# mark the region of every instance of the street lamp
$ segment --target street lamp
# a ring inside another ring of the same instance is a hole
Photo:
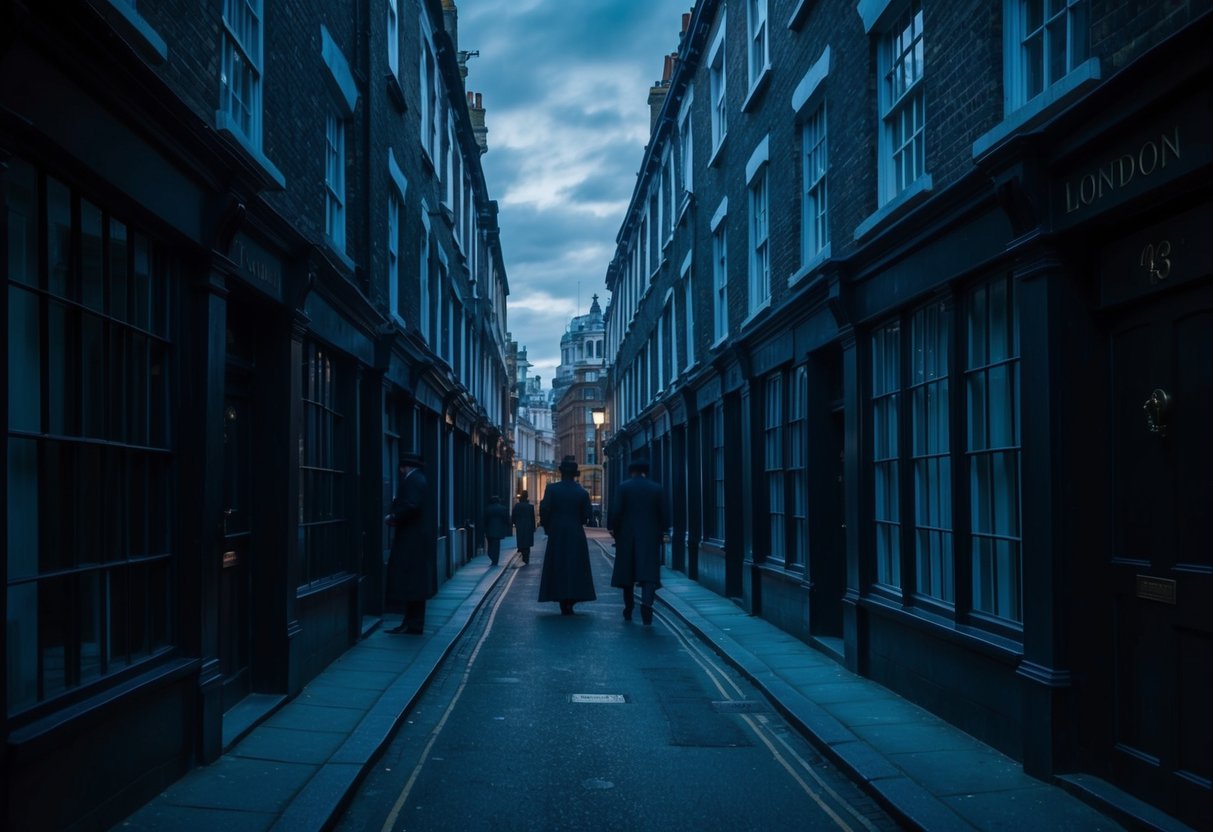
[[[595,476],[595,493],[600,503],[599,508],[601,512],[602,487],[602,476],[603,468],[601,454],[601,430],[606,420],[606,413],[604,408],[591,408],[591,415],[594,426],[596,471]]]

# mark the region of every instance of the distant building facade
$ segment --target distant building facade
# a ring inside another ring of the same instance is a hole
[[[541,377],[528,375],[531,365],[527,359],[527,350],[518,350],[517,375],[518,402],[514,438],[515,495],[525,490],[535,502],[541,499],[547,484],[558,478],[555,441],[550,390],[543,390]]]
[[[382,520],[394,492],[399,451],[420,449],[434,490],[442,581],[465,559],[463,520],[476,515],[486,492],[510,487],[510,386],[504,355],[506,282],[496,216],[479,164],[485,131],[473,123],[454,40],[455,5],[431,0],[332,5],[295,0],[6,2],[0,12],[0,191],[5,222],[0,257],[7,265],[6,311],[5,666],[3,693],[5,829],[108,827],[189,768],[223,753],[226,716],[237,702],[279,703],[293,694],[383,615],[383,561],[390,542]]]
[[[607,279],[611,478],[632,454],[648,453],[673,499],[673,564],[695,579],[1022,761],[1029,774],[1061,781],[1096,801],[1087,773],[1201,828],[1213,823],[1213,732],[1205,703],[1213,689],[1213,550],[1203,544],[1210,480],[1208,425],[1213,416],[1213,276],[1207,230],[1213,220],[1212,17],[1207,3],[1071,2],[1041,18],[1038,3],[895,0],[847,3],[700,0],[685,18],[681,46],[648,100],[658,111]]]
[[[561,339],[561,359],[553,385],[554,423],[560,457],[572,454],[581,466],[580,482],[590,493],[593,502],[601,503],[605,487],[592,413],[605,408],[605,319],[598,297],[594,295],[588,313],[573,318]]]

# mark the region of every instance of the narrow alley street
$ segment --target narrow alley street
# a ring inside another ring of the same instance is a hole
[[[561,616],[556,605],[536,602],[542,553],[525,566],[516,557],[351,803],[338,828],[344,832],[417,829],[706,830],[832,829],[885,830],[899,827],[839,771],[825,761],[773,711],[768,701],[672,616],[659,610],[652,627],[622,621],[620,591],[610,587],[609,535],[589,529],[598,601],[579,605],[572,617]]]

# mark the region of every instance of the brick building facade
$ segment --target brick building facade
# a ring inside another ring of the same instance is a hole
[[[1213,417],[1213,352],[1213,259],[1199,230],[1213,218],[1213,67],[1205,44],[1213,28],[1208,1],[1140,4],[1079,0],[1047,8],[1028,0],[699,1],[685,18],[678,50],[650,95],[654,126],[606,281],[612,477],[634,453],[648,453],[674,504],[671,565],[1023,762],[1026,771],[1096,797],[1134,794],[1199,827],[1213,822],[1213,727],[1201,703],[1213,692],[1213,629],[1202,611],[1213,598],[1213,561],[1198,541],[1212,484],[1202,426]]]
[[[482,175],[483,107],[465,91],[454,3],[420,0],[363,3],[310,0],[74,0],[62,3],[0,2],[0,254],[7,265],[4,348],[8,395],[4,515],[6,558],[3,767],[6,829],[107,827],[197,762],[213,760],[247,727],[272,711],[377,622],[384,611],[382,577],[389,540],[382,519],[394,492],[398,452],[420,449],[434,490],[440,581],[460,567],[470,550],[468,524],[488,492],[510,487],[510,379],[505,360],[505,277],[495,211]]]

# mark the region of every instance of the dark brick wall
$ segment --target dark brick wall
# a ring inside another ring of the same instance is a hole
[[[420,148],[420,17],[425,10],[438,43],[444,41],[439,4],[434,0],[402,0],[399,4],[399,57],[397,78],[404,106],[389,92],[386,6],[372,0],[264,0],[263,153],[284,174],[286,189],[262,195],[266,203],[311,241],[323,242],[325,219],[325,120],[336,101],[321,54],[320,28],[323,23],[342,50],[358,86],[359,100],[346,128],[346,254],[359,269],[359,285],[378,309],[387,312],[387,205],[390,181],[386,171],[389,146],[409,183],[400,215],[402,237],[398,250],[402,294],[401,311],[410,327],[420,319],[421,199],[436,213],[445,196],[445,184]],[[223,0],[165,0],[140,5],[140,13],[168,44],[168,60],[155,70],[203,124],[213,125],[218,103]],[[447,252],[452,280],[457,281],[465,298],[470,297],[469,273],[459,265],[451,227],[438,215],[430,215],[435,244]],[[464,170],[479,170],[479,156],[465,157]],[[463,107],[463,89],[455,91],[451,106]]]
[[[830,238],[833,258],[848,258],[863,251],[867,241],[854,241],[854,230],[877,209],[877,115],[876,38],[865,33],[853,0],[819,0],[794,30],[787,27],[790,3],[771,0],[769,27],[771,71],[765,88],[741,111],[748,92],[746,6],[700,0],[706,10],[694,57],[679,69],[693,79],[694,204],[676,233],[665,266],[638,309],[632,328],[615,358],[617,368],[626,369],[646,342],[686,252],[692,252],[697,287],[694,307],[696,356],[703,359],[712,344],[713,299],[710,219],[722,197],[728,197],[729,334],[735,338],[748,313],[748,214],[745,164],[764,135],[770,140],[771,259],[772,316],[794,292],[786,281],[801,267],[801,168],[800,127],[789,103],[794,90],[828,44],[832,55],[824,90],[828,122]],[[1003,4],[970,0],[924,2],[926,129],[926,166],[936,195],[975,173],[972,144],[1004,118]],[[1212,0],[1091,0],[1091,54],[1100,59],[1104,79],[1213,6]],[[728,130],[724,144],[711,166],[711,98],[706,55],[723,16],[726,27]],[[676,130],[657,138],[661,143],[676,141]],[[631,310],[614,308],[617,321]]]

